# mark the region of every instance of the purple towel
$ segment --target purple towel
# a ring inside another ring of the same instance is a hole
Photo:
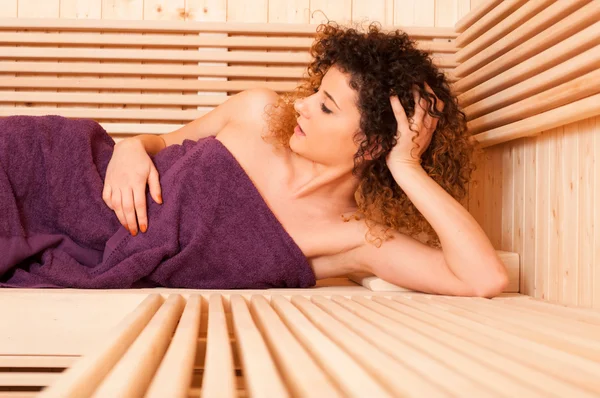
[[[115,143],[99,124],[93,121],[50,116],[38,117],[14,116],[0,119],[0,287],[52,287],[97,288],[165,287],[213,289],[307,287],[315,285],[315,276],[304,255],[270,210],[249,178],[231,153],[213,136],[194,142],[190,140],[164,149],[153,159],[160,174],[164,204],[158,205],[147,195],[149,225],[146,233],[131,236],[103,201],[101,195],[106,168]]]

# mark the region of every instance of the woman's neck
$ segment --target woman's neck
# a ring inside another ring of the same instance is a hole
[[[359,179],[352,174],[353,164],[334,166],[329,166],[317,163],[291,152],[289,160],[289,172],[285,182],[292,199],[314,199],[322,203],[328,203],[337,209],[341,212],[353,211],[356,207],[354,196],[359,184]]]

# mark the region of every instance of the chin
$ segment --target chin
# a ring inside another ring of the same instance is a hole
[[[298,147],[299,145],[297,137],[296,138],[295,134],[291,136],[288,142],[289,147],[292,151],[297,153],[299,148]]]

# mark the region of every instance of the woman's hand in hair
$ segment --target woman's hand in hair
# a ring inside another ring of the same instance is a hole
[[[413,87],[413,94],[415,101],[415,111],[409,120],[404,109],[396,95],[390,97],[390,101],[398,126],[396,139],[397,143],[388,155],[387,160],[388,166],[392,163],[397,164],[415,165],[420,166],[421,160],[421,156],[430,144],[434,132],[437,126],[438,118],[431,117],[427,111],[427,103],[425,99],[421,97],[416,87]],[[436,107],[439,112],[443,111],[444,106],[443,102],[436,97]],[[425,82],[425,86],[428,92],[435,96],[431,88]]]

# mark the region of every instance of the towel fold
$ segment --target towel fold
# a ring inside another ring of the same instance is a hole
[[[120,224],[116,216],[102,200],[103,181],[115,143],[99,124],[91,120],[65,118],[58,116],[13,116],[0,119],[0,287],[132,288],[161,286],[176,288],[215,289],[309,287],[315,285],[315,275],[302,252],[271,211],[243,169],[225,146],[213,137],[170,146],[152,158],[160,175],[164,205],[156,204],[147,192],[148,230],[133,237]]]

